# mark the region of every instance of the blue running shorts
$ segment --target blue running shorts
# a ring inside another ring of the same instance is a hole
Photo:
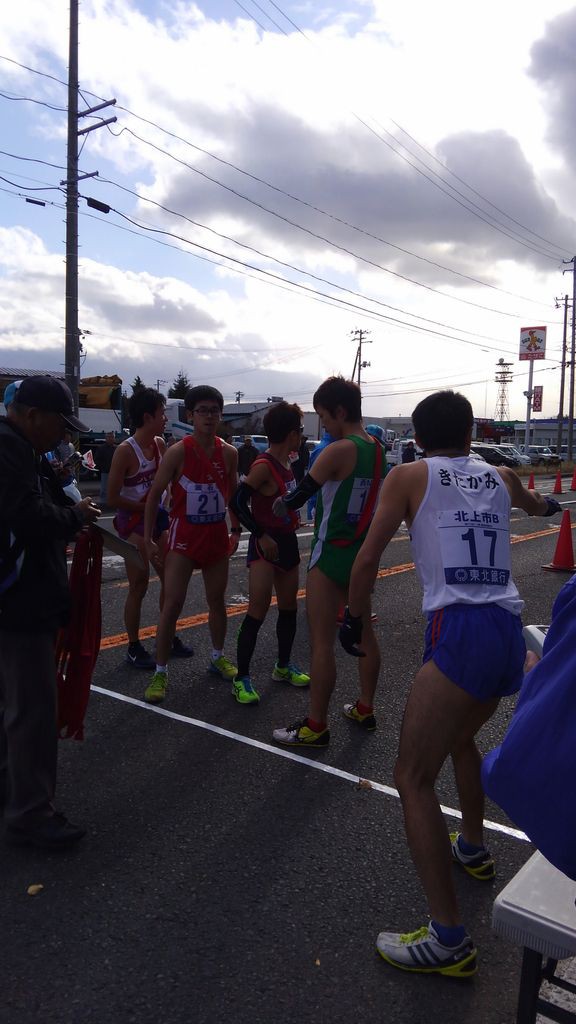
[[[486,701],[514,694],[520,689],[523,679],[523,666],[526,654],[521,618],[496,604],[471,605],[455,604],[429,613],[425,638],[424,663],[432,659],[437,668],[455,684],[479,701]]]

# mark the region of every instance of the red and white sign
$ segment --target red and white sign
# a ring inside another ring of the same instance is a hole
[[[532,393],[532,410],[535,412],[542,412],[543,386],[534,386]]]
[[[545,359],[546,341],[546,326],[539,327],[521,328],[520,337],[520,346],[519,359],[524,360]]]

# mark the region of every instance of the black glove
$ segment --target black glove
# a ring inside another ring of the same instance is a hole
[[[563,511],[561,504],[555,499],[545,495],[545,499],[548,507],[546,512],[542,515],[545,517],[549,517],[557,513]]]
[[[359,650],[357,645],[361,642],[362,634],[362,620],[361,616],[356,617],[351,615],[348,607],[345,607],[343,622],[339,629],[339,639],[346,652],[355,657],[366,657],[365,653]]]

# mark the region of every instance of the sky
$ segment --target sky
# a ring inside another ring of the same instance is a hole
[[[200,0],[196,3],[143,0],[81,0],[79,34],[80,110],[114,98],[117,105],[81,120],[82,127],[116,115],[117,121],[82,136],[80,158],[81,180],[79,210],[79,325],[83,333],[82,376],[118,373],[128,391],[135,376],[165,391],[182,369],[192,383],[214,383],[228,400],[257,401],[278,394],[309,409],[316,386],[332,373],[352,374],[360,330],[363,338],[361,379],[366,416],[408,415],[424,395],[447,385],[468,395],[477,416],[494,417],[497,401],[496,364],[510,362],[509,417],[525,417],[528,363],[518,361],[520,328],[547,325],[547,359],[535,363],[534,383],[543,386],[543,416],[558,415],[564,296],[573,294],[572,257],[576,251],[576,137],[572,129],[576,97],[576,5],[560,0],[487,0],[482,4],[395,0]],[[61,0],[22,0],[0,6],[0,366],[57,370],[64,364],[65,179],[69,12]],[[111,207],[108,215],[86,205],[89,197]]]

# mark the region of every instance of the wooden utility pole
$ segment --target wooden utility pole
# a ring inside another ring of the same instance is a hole
[[[556,451],[560,456],[563,439],[564,396],[565,388],[566,355],[567,347],[567,328],[568,306],[568,295],[566,294],[563,300],[556,298],[556,308],[559,308],[561,301],[563,301],[564,309],[561,372],[557,437],[557,442]]]
[[[67,147],[67,178],[61,184],[66,188],[66,264],[65,287],[65,379],[72,393],[75,411],[78,412],[78,400],[81,348],[78,321],[78,184],[80,180],[96,176],[98,172],[78,175],[78,137],[117,120],[113,117],[82,129],[78,129],[78,119],[114,104],[116,100],[107,101],[78,113],[78,0],[70,0]]]
[[[362,343],[373,343],[367,340],[367,337],[370,332],[362,329],[356,329],[351,332],[352,338],[357,341],[357,347],[355,360],[351,378],[353,381],[355,376],[357,373],[357,383],[360,388],[361,385],[361,369],[371,366],[370,362],[362,361]]]

